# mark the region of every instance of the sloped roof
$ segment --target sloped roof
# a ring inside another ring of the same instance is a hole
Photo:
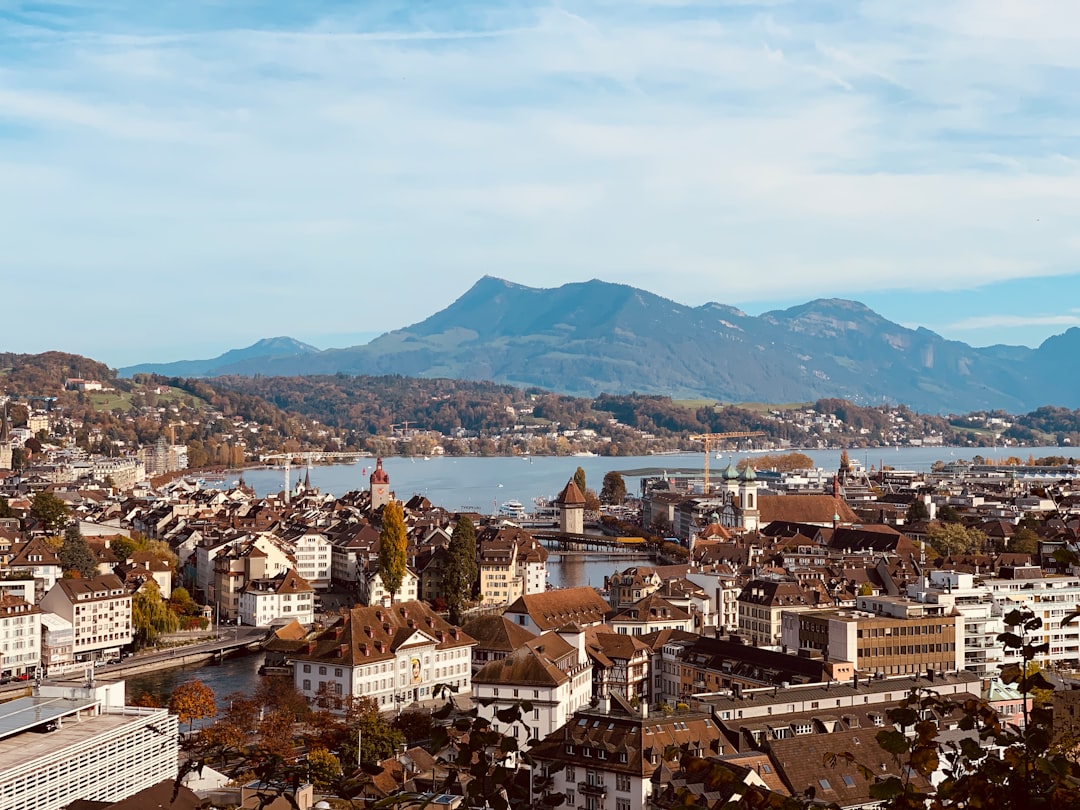
[[[525,645],[503,659],[490,662],[472,676],[473,684],[489,684],[556,687],[569,681],[569,676],[562,670],[547,656],[530,645]]]
[[[571,478],[563,489],[555,499],[557,504],[565,507],[569,506],[573,507],[585,505],[585,497],[572,478]]]
[[[555,590],[537,594],[524,595],[520,597],[506,609],[505,614],[527,614],[541,630],[557,629],[570,622],[577,622],[583,624],[599,624],[611,608],[595,589],[585,586],[580,587]]]
[[[791,494],[787,495],[761,495],[758,499],[759,522],[764,525],[776,521],[832,525],[835,516],[839,516],[840,523],[855,523],[858,519],[853,510],[840,498],[830,495],[810,495]]]
[[[477,617],[466,623],[462,629],[476,640],[478,649],[511,653],[527,642],[538,637],[533,632],[501,615],[491,614]]]

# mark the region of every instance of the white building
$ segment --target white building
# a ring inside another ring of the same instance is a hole
[[[389,592],[386,588],[376,566],[370,567],[362,576],[360,583],[361,602],[367,605],[382,605],[391,601]],[[419,583],[419,577],[411,569],[406,568],[399,588],[393,595],[393,603],[414,601],[418,599]]]
[[[1026,607],[1044,622],[1034,641],[1048,643],[1050,647],[1048,652],[1036,657],[1036,661],[1043,665],[1051,664],[1073,667],[1080,666],[1080,622],[1074,621],[1062,627],[1062,619],[1080,606],[1080,575],[1047,576],[1036,566],[1003,566],[999,578],[986,578],[983,582],[1003,617],[1016,608]],[[1015,654],[1006,657],[1006,662],[1015,662],[1020,659]]]
[[[985,585],[976,585],[973,574],[930,569],[927,574],[908,586],[908,597],[916,601],[950,606],[962,615],[963,641],[963,668],[988,677],[999,675],[999,666],[1004,662],[1004,652],[998,637],[1005,629],[1001,607],[995,605],[990,588]]]
[[[164,780],[175,779],[178,773],[178,722],[165,708],[125,707],[123,681],[95,687],[71,685],[42,686],[37,696],[19,698],[0,705],[0,808],[7,810],[58,810],[77,800],[115,803]]]
[[[75,665],[73,649],[74,635],[72,624],[61,617],[51,613],[42,613],[41,618],[41,653],[42,665],[46,677],[54,678],[71,670]]]
[[[355,607],[335,623],[287,657],[293,665],[295,687],[311,702],[323,703],[332,710],[340,710],[341,702],[354,695],[371,697],[385,711],[416,702],[450,698],[436,693],[437,683],[457,687],[458,694],[471,692],[471,658],[475,640],[437,615],[421,602],[413,601],[390,606]]]
[[[291,570],[276,577],[250,581],[240,595],[239,608],[239,619],[242,624],[260,627],[269,626],[279,620],[297,621],[307,626],[314,622],[314,590],[309,583],[296,572]]]
[[[41,610],[28,601],[9,593],[0,593],[0,678],[30,679],[41,662]]]
[[[567,722],[576,710],[588,704],[592,696],[593,665],[586,651],[584,630],[549,632],[528,641],[504,659],[490,662],[473,675],[473,693],[478,703],[479,713],[492,723],[493,729],[517,738],[523,750],[528,739],[543,739]],[[509,725],[498,720],[497,712],[516,704],[520,700],[528,700],[532,709],[522,717],[522,722]]]
[[[62,579],[41,599],[40,607],[69,621],[73,629],[73,655],[76,662],[117,658],[120,648],[132,642],[132,598],[121,580],[116,575],[103,575],[89,579]]]
[[[284,541],[292,548],[296,572],[316,590],[328,590],[331,586],[333,557],[331,544],[328,538],[320,532],[304,530],[285,535]]]

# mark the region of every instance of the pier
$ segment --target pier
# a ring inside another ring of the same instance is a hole
[[[531,535],[548,549],[562,553],[604,554],[616,557],[628,554],[647,555],[650,550],[642,537],[612,537],[603,535],[583,534],[572,534],[555,531],[532,531]]]

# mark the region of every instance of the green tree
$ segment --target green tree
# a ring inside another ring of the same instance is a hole
[[[1008,542],[1008,550],[1014,552],[1032,554],[1037,552],[1038,548],[1039,535],[1033,530],[1027,527],[1021,526],[1015,532]]]
[[[83,578],[92,578],[98,575],[97,561],[86,540],[82,535],[77,524],[72,524],[65,530],[62,544],[58,552],[58,556],[63,572],[70,575],[76,574]]]
[[[401,586],[406,569],[407,555],[407,538],[403,510],[400,504],[392,500],[383,508],[378,565],[378,571],[384,586],[390,594],[391,602]]]
[[[578,466],[573,476],[573,479],[576,485],[583,495],[586,491],[586,475],[584,469]]]
[[[52,492],[42,490],[33,497],[30,509],[30,516],[39,523],[46,533],[56,535],[68,523],[70,511],[66,503]]]
[[[179,618],[162,597],[160,590],[155,580],[149,578],[132,597],[132,626],[135,644],[141,647],[153,644],[160,635],[175,632],[179,624]]]
[[[170,696],[168,703],[168,710],[177,716],[180,723],[188,723],[191,732],[195,720],[213,717],[216,713],[216,699],[213,690],[200,680],[196,679],[181,684],[175,688]]]
[[[315,748],[308,753],[307,760],[310,780],[317,790],[325,790],[333,786],[342,776],[342,767],[339,758],[324,748]]]
[[[946,556],[977,553],[984,551],[986,546],[986,535],[978,529],[968,528],[958,523],[935,523],[929,527],[927,534],[930,545],[940,554]]]
[[[625,480],[619,472],[615,471],[609,471],[604,477],[601,490],[599,497],[600,502],[604,504],[618,505],[622,504],[625,499],[627,491]]]
[[[916,498],[909,506],[906,512],[905,518],[905,522],[910,523],[914,523],[924,521],[929,519],[929,512],[926,505],[921,498]]]
[[[478,574],[476,541],[474,526],[467,516],[461,515],[456,522],[447,551],[447,557],[443,578],[445,589],[445,596],[450,613],[448,618],[452,624],[458,625],[462,623],[464,609],[472,593]]]
[[[14,512],[11,508],[8,500],[6,497],[0,496],[0,518],[10,518],[14,517]]]
[[[118,537],[109,541],[109,547],[113,552],[119,561],[123,562],[129,559],[136,549],[136,543],[127,537]]]

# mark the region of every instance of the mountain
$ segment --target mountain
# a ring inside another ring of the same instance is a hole
[[[169,363],[147,363],[118,369],[120,377],[129,377],[141,373],[157,374],[169,377],[192,377],[217,376],[230,373],[230,369],[236,364],[252,361],[267,361],[277,358],[295,358],[318,353],[318,348],[289,337],[265,338],[246,348],[231,350],[213,359],[203,360],[178,361]]]
[[[838,299],[819,300],[754,317],[714,301],[694,308],[627,286],[594,280],[550,289],[532,288],[488,276],[481,279],[459,299],[420,323],[384,334],[362,347],[251,358],[216,366],[213,374],[311,375],[336,373],[460,378],[541,387],[577,396],[635,392],[736,402],[755,401],[782,403],[842,397],[860,405],[896,401],[926,412],[959,412],[998,408],[1017,413],[1048,403],[1070,407],[1080,406],[1080,386],[1075,385],[1080,355],[1080,329],[1050,339],[1038,348],[997,346],[980,349],[946,339],[924,328],[911,329],[892,323],[858,302]]]

